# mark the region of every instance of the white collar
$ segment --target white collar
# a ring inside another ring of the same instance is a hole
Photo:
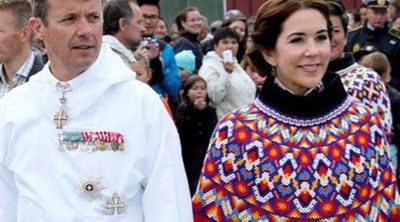
[[[290,93],[294,95],[296,95],[293,91],[288,88],[277,78],[275,78],[274,81],[275,84],[282,89],[289,92]],[[303,96],[307,96],[311,94],[311,93],[316,89],[312,88],[308,90],[307,90],[304,94]]]
[[[69,115],[73,118],[81,113],[98,101],[99,97],[101,97],[106,90],[116,84],[132,80],[134,79],[134,74],[112,50],[106,45],[102,45],[99,55],[95,63],[80,75],[68,82],[73,90],[66,95],[68,102],[67,106]],[[58,100],[61,94],[57,89],[55,85],[59,82],[50,71],[49,64],[51,61],[40,72],[31,79],[30,84],[32,87],[32,93],[37,100],[37,102],[44,112],[53,115],[58,108],[59,104]]]
[[[367,28],[371,30],[371,31],[375,31],[377,28],[373,27],[368,21],[367,26]],[[385,28],[384,27],[384,25],[383,25],[378,28]]]

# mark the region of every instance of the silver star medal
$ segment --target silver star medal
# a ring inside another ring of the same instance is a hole
[[[101,183],[101,178],[96,178],[94,179],[86,180],[82,182],[81,183],[79,187],[79,188],[81,192],[81,196],[90,201],[100,198],[102,195],[102,190],[106,189],[105,188]]]
[[[119,215],[124,213],[126,209],[126,204],[124,199],[120,197],[117,193],[113,193],[113,195],[109,197],[106,197],[105,202],[102,206],[106,215]]]

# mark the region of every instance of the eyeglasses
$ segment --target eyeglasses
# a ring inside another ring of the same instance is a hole
[[[143,15],[143,17],[145,21],[148,20],[153,22],[159,19],[159,16],[155,15]]]

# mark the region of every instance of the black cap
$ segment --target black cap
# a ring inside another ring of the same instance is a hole
[[[390,1],[388,0],[364,0],[364,4],[368,6],[370,8],[385,8],[385,9],[389,7],[390,3]]]

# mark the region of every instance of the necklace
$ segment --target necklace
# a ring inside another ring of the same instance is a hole
[[[56,127],[58,140],[60,148],[61,150],[61,146],[63,138],[63,128],[66,123],[67,123],[68,119],[68,114],[66,110],[66,104],[67,100],[65,96],[67,92],[71,91],[72,90],[68,82],[58,82],[56,85],[57,91],[61,92],[61,98],[59,99],[60,103],[60,107],[58,111],[55,114],[53,119]]]

